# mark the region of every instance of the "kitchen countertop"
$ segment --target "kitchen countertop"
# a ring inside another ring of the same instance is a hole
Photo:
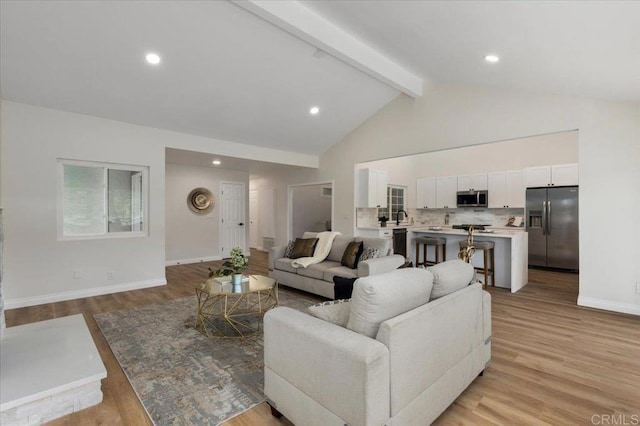
[[[473,237],[492,237],[511,238],[519,236],[526,232],[523,228],[506,228],[490,227],[491,232],[473,231]],[[415,233],[431,233],[436,234],[459,235],[463,236],[468,235],[468,232],[462,229],[452,229],[449,225],[448,227],[442,226],[440,230],[430,229],[430,226],[420,226],[422,227],[409,229]]]
[[[439,225],[411,224],[403,224],[397,225],[387,225],[386,227],[376,226],[358,226],[357,229],[364,230],[385,230],[390,229],[405,228],[412,231],[420,230],[420,232],[432,232],[449,233],[451,232],[467,234],[467,231],[458,229],[454,229],[449,225],[445,226]],[[524,227],[506,227],[490,226],[488,229],[494,230],[493,234],[505,232],[511,234],[525,231]],[[440,231],[428,229],[435,226],[438,226],[442,228]],[[474,235],[482,235],[483,233],[478,231],[474,231]],[[488,233],[486,234],[491,235],[492,233]]]
[[[366,230],[379,230],[394,229],[405,228],[409,229],[418,228],[423,228],[428,225],[420,224],[416,224],[412,225],[408,224],[392,225],[388,224],[386,227],[376,226],[358,226],[357,229]]]

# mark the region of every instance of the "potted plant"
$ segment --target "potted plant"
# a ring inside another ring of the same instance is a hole
[[[230,257],[223,262],[222,268],[215,270],[209,269],[209,277],[220,276],[225,276],[232,275],[232,283],[235,285],[240,284],[242,279],[242,272],[247,269],[248,259],[239,246],[230,250]]]

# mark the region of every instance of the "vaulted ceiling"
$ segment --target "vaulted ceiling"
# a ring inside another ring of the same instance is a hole
[[[504,87],[513,89],[640,102],[640,2],[594,1],[552,2],[524,1],[308,1],[297,2],[225,1],[24,1],[0,1],[0,92],[3,99],[59,109],[207,137],[315,155],[321,154],[403,91],[415,97],[423,80]],[[154,51],[163,59],[156,67],[145,62],[145,54]],[[483,58],[491,52],[500,56],[498,64],[487,64]],[[308,112],[313,105],[321,109],[315,117]]]

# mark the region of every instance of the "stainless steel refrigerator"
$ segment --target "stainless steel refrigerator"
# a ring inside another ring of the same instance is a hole
[[[578,207],[578,186],[569,186],[567,187],[532,188],[526,189],[526,208],[525,215],[529,246],[529,265],[535,266],[573,270],[579,270]]]

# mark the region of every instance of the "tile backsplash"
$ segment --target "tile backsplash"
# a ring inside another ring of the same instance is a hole
[[[439,225],[444,225],[445,219],[445,215],[449,212],[449,225],[468,224],[484,224],[496,227],[506,227],[509,217],[516,216],[524,216],[524,208],[512,208],[508,209],[500,208],[496,209],[482,208],[429,209],[422,209],[408,208],[409,217],[408,222],[413,218],[415,224],[422,224],[430,226]],[[356,208],[356,223],[358,227],[375,227],[379,225],[376,208]]]

